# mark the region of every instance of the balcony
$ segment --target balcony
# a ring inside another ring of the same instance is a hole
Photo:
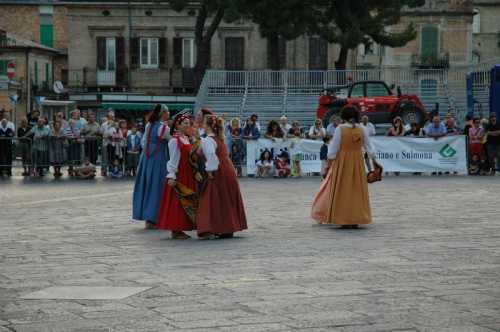
[[[68,88],[75,92],[84,92],[107,91],[125,91],[129,89],[128,78],[128,69],[126,68],[121,70],[111,71],[106,71],[85,67],[81,69],[68,70],[67,74]]]
[[[412,60],[411,65],[419,69],[445,69],[449,68],[450,60],[449,53],[442,53],[438,55],[431,55],[415,54],[412,56]]]

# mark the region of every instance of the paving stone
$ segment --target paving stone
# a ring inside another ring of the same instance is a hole
[[[55,332],[154,331],[319,331],[366,332],[408,331],[479,332],[500,331],[500,263],[498,203],[500,177],[401,177],[388,177],[370,188],[374,223],[364,229],[343,231],[331,226],[316,225],[309,217],[311,201],[320,184],[317,178],[257,181],[253,179],[241,179],[241,185],[246,204],[250,229],[227,241],[172,241],[166,232],[142,230],[142,225],[130,222],[132,181],[102,181],[86,182],[63,180],[60,184],[49,180],[25,183],[18,179],[0,183],[1,214],[0,221],[0,331]],[[100,300],[76,299],[23,299],[24,295],[51,287],[69,287],[73,296],[75,287],[137,287],[146,290],[125,298],[104,300],[106,293],[98,292]]]
[[[51,299],[55,300],[59,299],[64,300],[114,300],[123,299],[146,290],[150,288],[138,287],[100,287],[78,286],[61,286],[57,287],[51,287],[35,292],[27,294],[21,297],[28,300],[33,299]]]

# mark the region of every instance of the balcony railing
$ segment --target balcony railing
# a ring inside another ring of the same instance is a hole
[[[125,90],[129,88],[128,79],[128,70],[127,68],[119,70],[110,71],[104,70],[106,71],[85,67],[81,69],[68,70],[67,75],[68,86],[71,90],[84,92],[87,91],[92,91],[100,89],[110,89]]]
[[[413,54],[412,59],[412,66],[421,69],[445,69],[449,68],[450,60],[449,53],[442,53],[438,55]]]

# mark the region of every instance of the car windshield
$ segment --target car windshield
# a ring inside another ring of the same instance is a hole
[[[390,94],[390,93],[385,85],[381,83],[368,83],[366,84],[367,88],[367,97],[387,96],[391,95]]]
[[[353,98],[360,97],[364,97],[363,84],[355,84],[352,88],[351,93],[351,97],[355,97]]]

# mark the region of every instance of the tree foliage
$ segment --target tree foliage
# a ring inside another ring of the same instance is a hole
[[[345,69],[347,60],[348,51],[355,48],[362,43],[366,44],[374,42],[383,46],[400,47],[405,45],[416,37],[416,32],[412,23],[408,24],[402,31],[388,31],[388,27],[400,24],[401,18],[405,7],[416,7],[424,4],[426,0],[319,0],[317,4],[322,10],[322,14],[318,21],[317,32],[329,41],[339,44],[341,48],[336,64],[337,69]]]

